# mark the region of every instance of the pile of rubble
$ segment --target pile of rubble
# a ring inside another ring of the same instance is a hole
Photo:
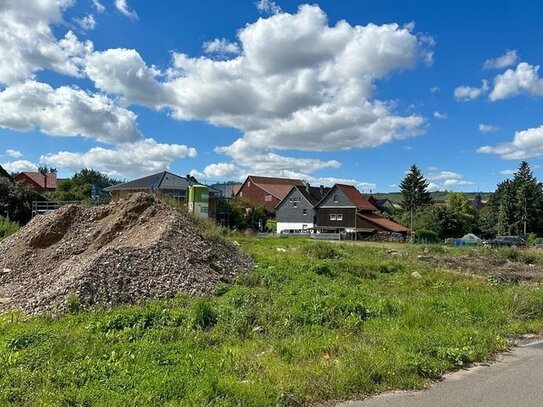
[[[171,297],[180,292],[195,295],[209,293],[218,282],[231,282],[237,274],[249,272],[253,266],[251,259],[239,252],[235,246],[219,239],[208,239],[197,224],[188,216],[146,194],[140,193],[118,202],[99,207],[87,208],[71,205],[35,218],[18,232],[0,243],[0,313],[14,307],[29,313],[62,313],[75,302],[84,309],[103,304],[108,306],[133,303],[146,299]]]

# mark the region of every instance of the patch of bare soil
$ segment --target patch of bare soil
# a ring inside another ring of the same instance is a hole
[[[209,293],[218,282],[231,282],[237,274],[249,272],[253,267],[252,261],[232,244],[214,239],[209,241],[191,219],[147,194],[141,193],[105,206],[87,208],[71,205],[35,218],[18,232],[0,243],[0,312],[14,307],[29,313],[47,312],[60,313],[67,311],[69,298],[77,298],[81,306],[87,309],[99,304],[111,305],[134,303],[143,299],[171,297],[180,292],[196,295]]]
[[[424,254],[418,256],[419,260],[430,264],[471,274],[489,277],[493,277],[502,281],[509,282],[537,281],[543,278],[543,269],[539,264],[517,261],[505,260],[489,257],[477,252],[473,252],[468,254],[451,257],[436,257]]]

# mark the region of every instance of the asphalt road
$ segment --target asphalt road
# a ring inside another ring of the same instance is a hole
[[[479,366],[445,376],[444,380],[432,386],[428,390],[408,392],[395,392],[384,394],[369,398],[363,401],[353,402],[338,405],[337,407],[465,407],[475,406],[480,407],[543,407],[543,341],[537,341],[520,346],[500,356],[497,362],[487,366]]]

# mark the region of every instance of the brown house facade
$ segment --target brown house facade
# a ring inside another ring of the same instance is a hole
[[[375,213],[378,209],[353,186],[340,184],[336,184],[317,205],[317,211],[316,218],[317,228],[323,231],[342,231],[350,233],[362,233],[369,234],[383,232],[405,234],[409,231],[407,228],[381,216]]]
[[[249,175],[237,193],[236,198],[244,199],[254,206],[260,206],[265,207],[267,211],[271,214],[275,213],[275,208],[287,195],[291,190],[293,186],[304,186],[303,180],[269,177],[255,176]]]

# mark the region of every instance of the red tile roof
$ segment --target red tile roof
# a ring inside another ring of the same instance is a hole
[[[362,210],[375,211],[378,209],[369,202],[367,198],[362,195],[355,187],[351,185],[337,184],[338,189],[339,189],[356,205],[357,209]]]
[[[271,177],[253,176],[249,176],[248,179],[254,184],[258,186],[272,195],[281,200],[289,193],[293,186],[299,185],[303,185],[303,181],[298,179],[277,178]]]
[[[57,189],[57,173],[55,172],[45,174],[38,172],[21,172],[15,179],[20,181],[25,182],[25,179],[31,181],[31,183],[35,188],[44,190],[47,189]]]
[[[361,218],[392,232],[400,233],[404,233],[409,231],[409,229],[397,223],[374,213],[368,212],[358,214]]]

